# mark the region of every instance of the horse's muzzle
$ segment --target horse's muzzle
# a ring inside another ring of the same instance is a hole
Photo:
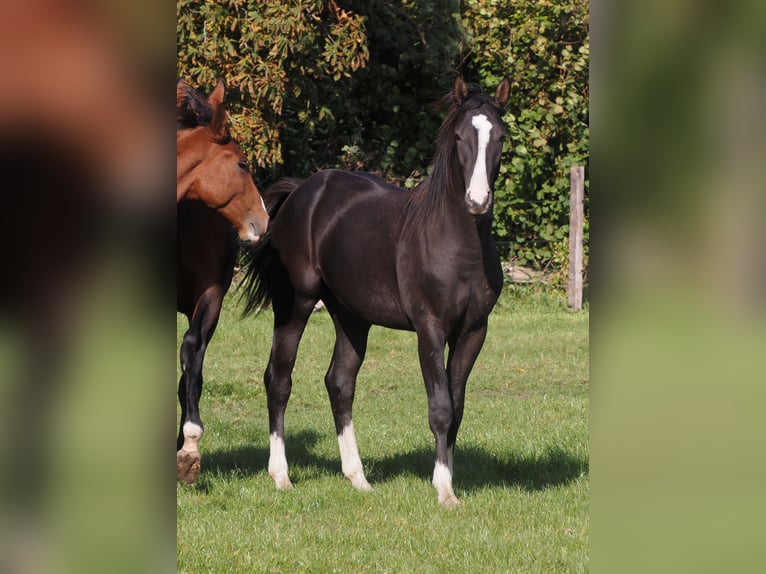
[[[486,214],[491,204],[491,195],[487,195],[485,200],[481,202],[476,202],[467,192],[465,199],[468,210],[472,215],[482,215]]]

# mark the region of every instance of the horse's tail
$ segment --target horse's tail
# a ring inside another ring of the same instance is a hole
[[[243,316],[256,314],[269,306],[272,299],[272,279],[275,263],[271,246],[271,223],[289,194],[299,186],[302,180],[291,178],[283,178],[271,185],[263,195],[270,219],[269,231],[253,246],[245,252],[243,259],[245,274],[240,286],[240,300],[244,300]]]

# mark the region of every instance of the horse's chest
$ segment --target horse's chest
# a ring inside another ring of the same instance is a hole
[[[494,266],[489,270],[481,259],[458,261],[444,257],[437,259],[422,260],[415,266],[418,270],[414,273],[400,274],[400,290],[409,312],[417,314],[425,312],[443,320],[447,323],[466,320],[474,322],[489,314],[497,300],[502,284],[502,276],[499,270],[495,273]]]
[[[499,286],[493,285],[485,276],[465,283],[462,306],[465,310],[465,314],[469,320],[487,316],[491,311],[497,300],[499,292]]]

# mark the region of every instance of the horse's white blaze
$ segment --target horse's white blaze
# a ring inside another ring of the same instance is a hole
[[[439,462],[436,462],[433,475],[432,483],[436,489],[438,494],[438,501],[441,503],[447,503],[451,505],[455,505],[459,504],[452,488],[452,473],[449,467],[443,463]]]
[[[183,427],[184,442],[182,450],[194,452],[199,450],[199,443],[204,431],[200,425],[192,422],[186,422]]]
[[[478,132],[478,143],[477,156],[474,164],[474,168],[466,192],[469,199],[476,205],[485,205],[489,202],[490,189],[486,167],[486,151],[490,136],[492,124],[485,114],[477,114],[472,118],[471,122]]]
[[[284,441],[275,433],[270,434],[270,454],[268,466],[268,470],[270,475],[273,479],[277,488],[279,489],[292,487],[288,474],[288,467],[286,458]]]
[[[266,229],[259,229],[254,221],[248,224],[247,236],[248,234],[247,240],[255,242],[259,240],[261,236],[265,233]],[[261,206],[264,212],[268,212],[263,199],[261,196],[260,203],[261,201]]]
[[[342,465],[343,474],[349,479],[354,487],[360,490],[367,491],[372,490],[364,475],[362,463],[359,455],[355,437],[353,424],[351,421],[338,436],[338,441]]]

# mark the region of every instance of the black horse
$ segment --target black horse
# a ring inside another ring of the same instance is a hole
[[[276,184],[277,201],[271,198],[271,231],[251,253],[245,283],[246,313],[255,312],[271,302],[274,314],[273,346],[265,374],[270,428],[269,472],[278,488],[291,488],[284,446],[284,413],[292,389],[291,374],[304,327],[317,300],[323,300],[336,326],[335,350],[325,380],[332,407],[344,474],[358,490],[369,490],[356,444],[351,414],[356,378],[364,358],[371,324],[417,332],[419,358],[428,397],[429,423],[435,438],[436,453],[433,479],[439,502],[451,507],[460,504],[452,489],[452,455],[463,413],[466,381],[485,339],[488,318],[504,283],[499,257],[492,239],[492,189],[499,167],[505,127],[500,112],[509,99],[510,83],[506,78],[498,87],[494,99],[459,77],[443,102],[450,107],[439,131],[433,173],[409,193],[369,174],[324,170],[301,182],[294,180]],[[450,348],[445,369],[445,344]]]

